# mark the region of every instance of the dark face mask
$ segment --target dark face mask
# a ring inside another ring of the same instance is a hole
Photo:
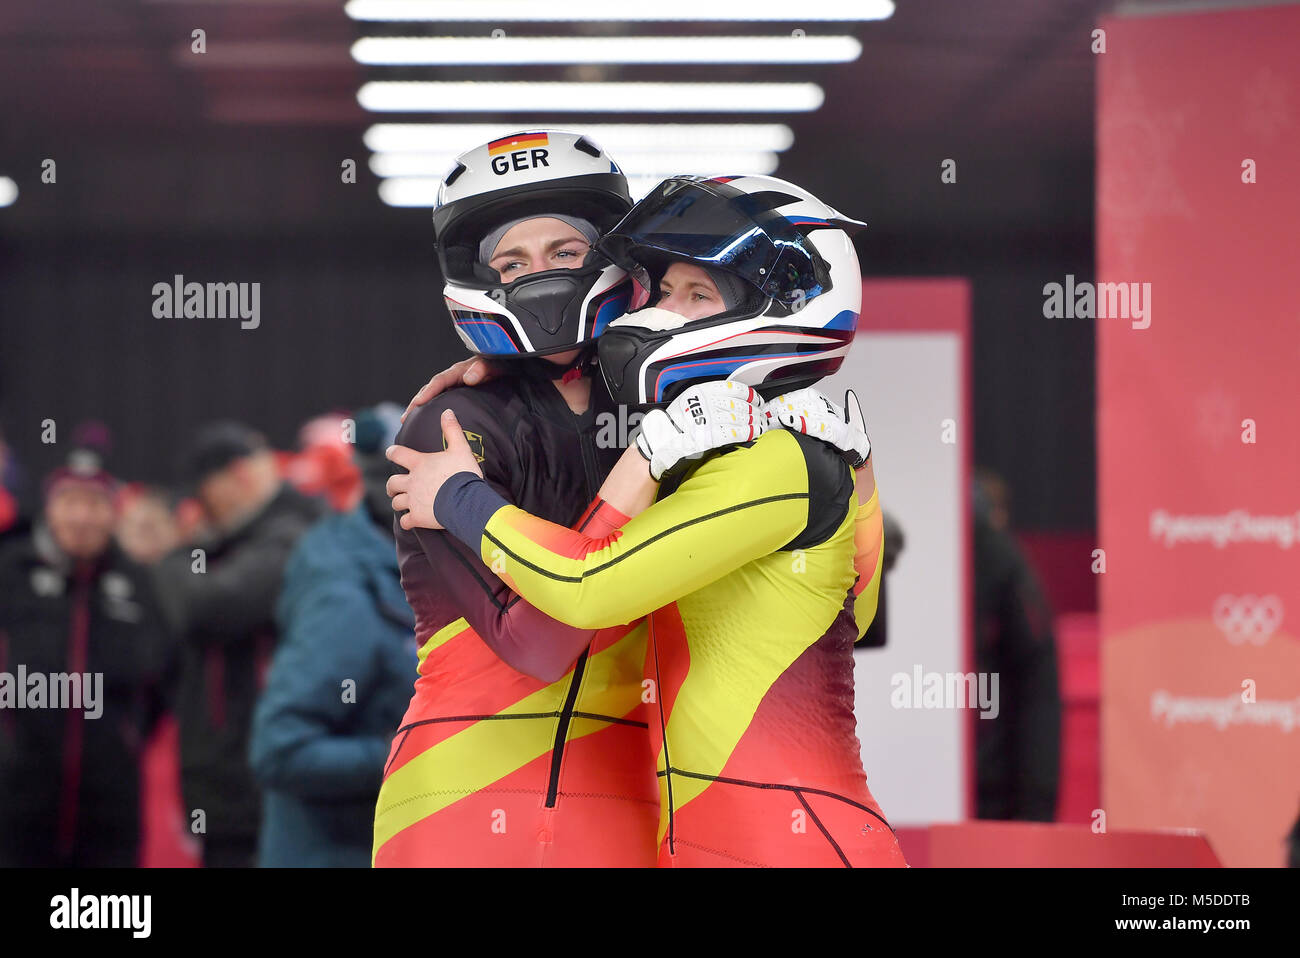
[[[499,291],[502,297],[497,300],[508,307],[525,325],[542,331],[554,340],[568,320],[574,331],[563,343],[571,347],[575,338],[581,304],[590,286],[592,278],[600,268],[584,267],[573,270],[552,270],[521,277]],[[539,350],[547,348],[544,343],[535,343]]]
[[[599,366],[611,397],[618,404],[634,406],[642,404],[640,394],[640,376],[645,367],[646,358],[672,334],[635,327],[616,327],[605,332],[596,342]],[[653,391],[654,383],[647,383],[647,406],[659,401]]]

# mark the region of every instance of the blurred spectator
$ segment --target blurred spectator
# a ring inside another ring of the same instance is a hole
[[[165,704],[162,685],[170,650],[147,575],[112,544],[115,484],[96,452],[80,448],[46,480],[44,515],[31,531],[6,537],[0,544],[0,800],[0,866],[135,866],[138,862],[140,839],[140,751]]]
[[[183,470],[212,530],[210,537],[183,546],[156,565],[160,603],[180,640],[181,672],[177,708],[180,729],[182,791],[193,831],[203,842],[203,863],[208,866],[248,866],[254,863],[261,802],[247,760],[250,724],[255,701],[276,640],[274,608],[285,564],[298,538],[324,511],[323,505],[298,493],[279,479],[274,455],[261,435],[238,423],[218,423],[202,429],[185,456]]]
[[[180,544],[179,530],[168,495],[162,490],[136,483],[126,487],[118,497],[118,523],[115,531],[118,544],[134,561],[142,565],[152,565]]]
[[[1059,783],[1061,708],[1056,649],[1051,612],[1039,583],[1009,529],[1009,498],[1004,481],[990,472],[977,473],[974,492],[975,666],[980,673],[998,673],[999,715],[994,719],[976,719],[976,816],[981,819],[1054,821]]]
[[[1300,868],[1300,817],[1298,817],[1287,838],[1287,867],[1294,868]]]
[[[343,414],[331,413],[312,418],[301,427],[298,438],[298,453],[278,453],[281,475],[296,488],[307,495],[323,497],[336,511],[350,511],[362,498],[362,480],[353,456],[355,423]]]
[[[400,426],[401,407],[388,405],[356,414],[355,460],[364,478],[365,498],[354,510],[321,520],[299,542],[288,565],[277,612],[282,638],[254,718],[250,756],[255,775],[265,790],[259,864],[273,867],[368,867],[371,859],[374,807],[391,741],[409,701],[417,665],[413,618],[401,587],[393,531],[393,512],[384,487],[391,470],[383,454]]]
[[[905,539],[902,528],[890,514],[882,510],[882,527],[883,539],[881,580],[879,587],[876,613],[864,635],[854,644],[854,648],[881,648],[887,646],[887,633],[888,623],[887,608],[888,578],[904,547]]]
[[[201,503],[192,496],[186,496],[179,501],[174,512],[179,543],[189,543],[205,538],[209,538],[215,535],[210,525],[205,511]]]
[[[10,449],[0,433],[0,535],[15,528],[20,518],[16,493],[15,467]]]

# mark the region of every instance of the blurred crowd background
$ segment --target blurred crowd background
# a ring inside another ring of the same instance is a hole
[[[364,867],[369,862],[372,815],[385,758],[414,683],[416,652],[413,618],[401,589],[385,485],[391,469],[383,454],[400,425],[401,406],[386,404],[313,417],[300,428],[294,449],[278,451],[253,426],[232,421],[206,423],[180,444],[172,486],[125,481],[112,471],[112,435],[101,422],[79,423],[65,443],[67,461],[39,479],[40,506],[27,515],[13,493],[26,475],[7,445],[0,441],[0,594],[0,672],[14,674],[17,695],[29,694],[19,674],[103,673],[99,702],[60,708],[6,707],[0,714],[0,866],[256,865]],[[999,672],[1022,704],[1010,719],[979,724],[977,818],[1053,821],[1057,805],[1061,707],[1051,615],[1037,580],[1008,529],[1006,484],[986,473],[974,485],[979,668]],[[889,517],[885,599],[863,647],[887,643],[888,573],[905,547],[906,532]]]
[[[121,480],[110,471],[112,437],[101,423],[81,423],[66,442],[68,461],[41,479],[42,507],[26,517],[7,488],[0,497],[0,672],[8,672],[24,705],[9,700],[0,714],[0,865],[126,866],[148,864],[365,866],[369,862],[370,823],[384,758],[411,691],[415,661],[413,621],[401,590],[392,538],[392,512],[383,488],[390,471],[382,454],[399,427],[400,407],[386,404],[350,413],[319,416],[304,424],[297,449],[276,451],[255,428],[231,421],[207,423],[181,447],[178,484],[167,488]],[[82,686],[80,701],[36,701],[28,675],[102,674],[102,686]],[[11,478],[20,470],[1,444],[0,459]]]

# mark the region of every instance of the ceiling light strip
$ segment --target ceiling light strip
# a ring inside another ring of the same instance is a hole
[[[825,100],[823,90],[814,83],[741,83],[463,82],[372,81],[363,84],[357,94],[359,105],[372,112],[563,112],[584,113],[609,112],[657,113],[702,112],[746,113],[810,112],[819,108]]]
[[[539,0],[349,0],[343,9],[352,20],[390,22],[581,22],[590,21],[613,22],[681,21],[702,22],[862,22],[888,19],[896,9],[892,0],[820,0],[816,3],[792,3],[788,0],[753,0],[729,5],[703,4],[696,0],[665,0],[636,4],[615,4],[605,0],[569,0],[557,3],[546,3]]]
[[[788,125],[775,123],[743,124],[609,124],[548,120],[544,122],[520,122],[472,124],[376,123],[364,133],[364,143],[373,152],[459,152],[512,133],[527,129],[575,130],[587,135],[618,157],[621,153],[655,149],[678,152],[743,151],[782,152],[793,145],[793,133]]]
[[[355,61],[371,66],[398,65],[427,66],[583,64],[803,64],[852,62],[861,55],[861,42],[850,36],[621,37],[368,37],[357,40],[350,50]]]

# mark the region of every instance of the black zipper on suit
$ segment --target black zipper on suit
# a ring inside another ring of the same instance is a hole
[[[560,772],[562,767],[563,755],[577,697],[580,689],[589,655],[589,648],[583,650],[575,664],[554,739],[551,766],[545,807],[552,808],[556,805]],[[594,422],[594,404],[599,383],[593,383],[591,404],[589,408],[589,415],[577,416],[565,407],[579,436],[585,478],[587,503],[594,499],[599,489],[600,480],[596,463],[596,452],[594,444],[598,431],[584,424],[590,419]]]

